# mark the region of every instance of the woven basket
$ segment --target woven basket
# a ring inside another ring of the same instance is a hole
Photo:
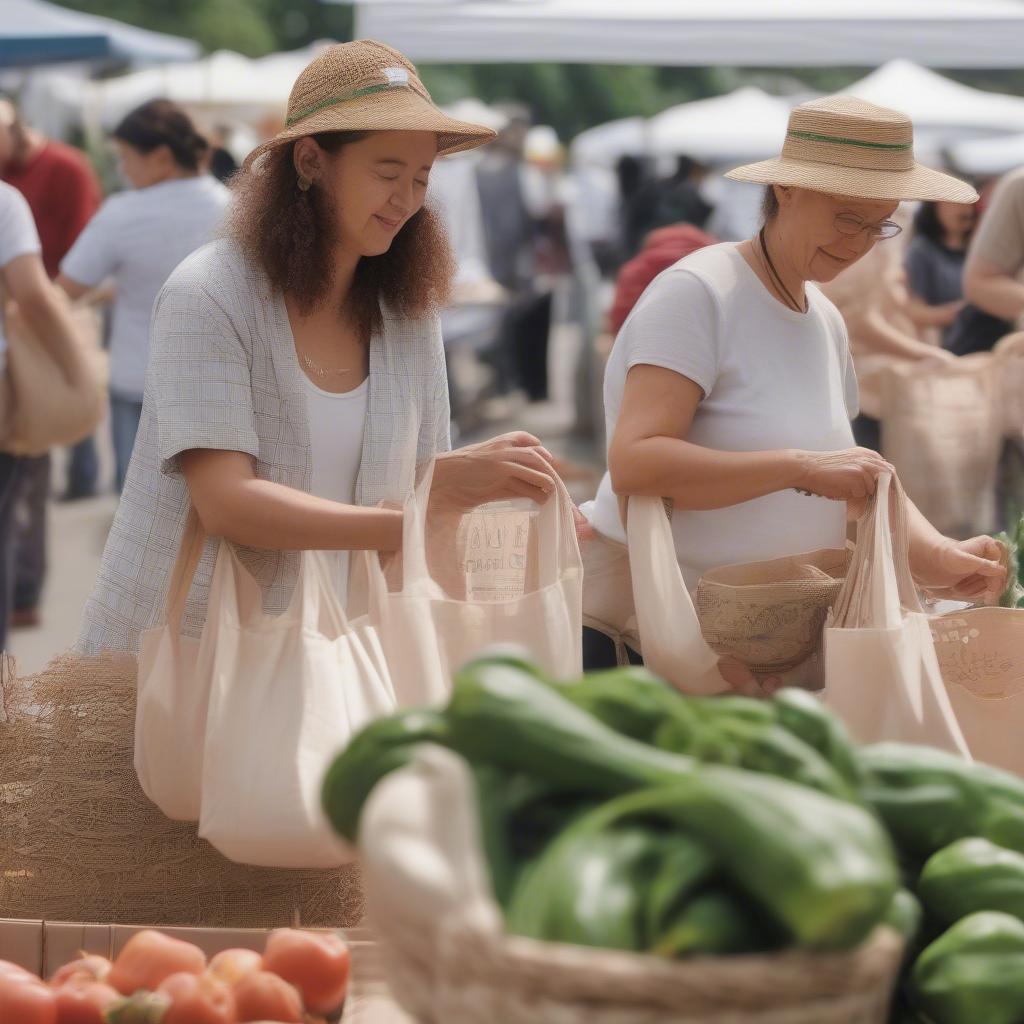
[[[331,871],[256,868],[232,863],[199,837],[194,823],[171,821],[145,798],[133,769],[136,662],[127,656],[83,657],[69,655],[56,660],[37,676],[16,679],[10,658],[0,664],[0,915],[31,920],[236,928],[269,928],[301,924],[312,927],[345,927],[359,922],[363,907],[359,872],[354,865]]]
[[[790,953],[694,959],[674,962],[650,956],[540,942],[495,932],[492,921],[467,915],[443,924],[432,961],[418,958],[394,921],[376,920],[371,916],[392,990],[400,1004],[425,1024],[660,1024],[885,1024],[900,964],[903,941],[889,928],[879,928],[869,941],[853,952],[837,954]]]
[[[721,567],[708,572],[699,581],[693,598],[703,635],[710,646],[720,655],[731,655],[758,673],[784,672],[794,668],[812,656],[820,647],[826,616],[842,585],[850,559],[848,549],[824,549],[818,551],[761,562]]]
[[[415,1019],[423,1024],[884,1024],[903,953],[902,939],[884,926],[857,950],[836,954],[787,953],[671,961],[660,957],[534,941],[506,934],[484,864],[471,777],[465,762],[445,750],[423,750],[404,768],[381,780],[364,809],[360,832],[370,925],[379,942],[381,961],[394,998]]]

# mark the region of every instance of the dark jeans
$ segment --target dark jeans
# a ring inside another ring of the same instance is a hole
[[[13,563],[14,559],[14,528],[13,515],[17,494],[19,477],[24,460],[7,453],[0,453],[0,650],[6,650],[8,630],[12,607],[14,579]]]
[[[90,496],[96,493],[98,485],[99,469],[99,461],[95,438],[91,435],[69,449],[70,455],[67,474],[66,489],[67,496],[72,498]]]
[[[122,490],[133,450],[142,412],[142,402],[111,393],[110,400],[111,425],[116,465],[116,486],[119,494]]]
[[[582,644],[583,666],[585,672],[615,668],[618,665],[616,647],[614,640],[598,630],[584,626],[583,631]],[[626,650],[630,664],[635,665],[643,665],[643,659],[639,654],[627,646]]]
[[[857,445],[881,453],[881,425],[880,421],[861,413],[852,423],[853,434]]]
[[[51,455],[47,455],[21,459],[14,503],[12,537],[14,573],[13,607],[20,611],[32,610],[39,605],[47,571],[47,504],[50,492]]]

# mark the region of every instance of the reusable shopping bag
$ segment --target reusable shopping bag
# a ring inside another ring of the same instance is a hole
[[[467,511],[439,512],[429,508],[433,467],[429,467],[404,505],[403,549],[394,571],[386,576],[375,553],[368,554],[363,563],[369,583],[368,607],[378,625],[395,692],[404,700],[405,687],[415,684],[429,701],[443,702],[450,691],[453,672],[483,649],[496,644],[514,644],[528,649],[532,659],[554,678],[573,678],[582,673],[582,565],[575,529],[572,502],[563,484],[556,480],[553,495],[541,507],[525,499],[489,503]]]
[[[693,602],[684,582],[677,558],[670,522],[662,499],[650,497],[630,497],[627,506],[627,533],[630,572],[640,646],[645,666],[684,693],[712,695],[733,689],[721,675],[718,666],[719,657],[704,639]]]
[[[213,577],[201,661],[209,650],[210,690],[203,759],[199,834],[231,860],[252,865],[288,868],[329,868],[346,862],[352,855],[331,830],[319,804],[322,778],[334,755],[369,721],[393,712],[397,702],[375,626],[367,615],[349,620],[342,609],[324,552],[302,551],[297,583],[288,609],[281,616],[263,613],[260,587],[240,563],[231,546],[222,541]],[[425,692],[406,689],[407,696],[425,698]]]
[[[943,683],[930,628],[909,569],[909,539],[906,500],[898,480],[890,472],[879,476],[876,493],[858,524],[856,545],[846,579],[825,629],[825,702],[844,720],[854,737],[864,743],[888,740],[927,744],[970,757],[969,751]]]
[[[171,574],[162,620],[140,637],[134,749],[134,766],[143,792],[170,819],[198,822],[200,809],[202,762],[209,694],[209,673],[199,669],[200,639],[181,634],[181,624],[189,591],[207,539],[194,508],[190,508],[175,564]]]

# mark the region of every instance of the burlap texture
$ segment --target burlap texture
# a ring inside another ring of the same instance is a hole
[[[818,551],[761,562],[717,568],[701,577],[695,592],[694,601],[704,639],[718,654],[735,656],[755,672],[765,673],[787,671],[801,664],[819,648],[826,617],[841,588],[850,557],[849,550],[824,549]]]
[[[10,658],[3,664],[0,727],[0,911],[6,917],[105,923],[270,928],[300,923],[312,927],[351,927],[363,917],[363,901],[358,869],[354,865],[331,871],[262,869],[231,863],[198,837],[195,824],[170,821],[142,794],[133,768],[136,662],[126,655],[90,657],[66,655],[53,661],[40,675],[17,679]]]

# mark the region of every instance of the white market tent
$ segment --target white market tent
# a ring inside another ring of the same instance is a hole
[[[917,130],[980,134],[1024,132],[1024,97],[989,92],[967,86],[906,60],[896,60],[886,64],[843,91],[877,104],[901,110],[911,118]]]
[[[950,147],[950,157],[955,167],[965,173],[983,175],[1001,175],[1011,170],[1024,165],[1024,134],[987,139],[969,140]]]
[[[631,63],[670,66],[747,65],[752,66],[874,66],[900,57],[937,68],[1024,67],[1024,6],[1014,0],[793,0],[773,4],[760,0],[526,0],[361,0],[356,6],[358,36],[383,39],[415,60],[430,62],[499,62],[532,61]]]
[[[298,50],[272,54],[262,58],[250,59],[232,51],[218,51],[198,61],[152,68],[93,84],[93,101],[101,112],[102,123],[109,127],[135,106],[157,97],[167,98],[192,108],[205,107],[221,110],[284,110],[293,83],[303,69],[325,43]]]
[[[649,148],[648,121],[641,117],[631,117],[608,122],[586,130],[573,139],[570,149],[572,163],[576,165],[599,166],[613,168],[620,157],[627,155],[647,153]]]
[[[200,52],[200,46],[192,40],[141,29],[114,20],[77,11],[40,0],[0,0],[0,67],[25,67],[61,61],[124,61],[134,63],[148,63],[194,59]]]
[[[685,103],[669,109],[651,119],[648,126],[651,153],[656,156],[685,154],[708,163],[720,163],[763,158],[777,153],[786,131],[791,105],[787,100],[772,96],[757,88],[745,87],[723,96]]]

